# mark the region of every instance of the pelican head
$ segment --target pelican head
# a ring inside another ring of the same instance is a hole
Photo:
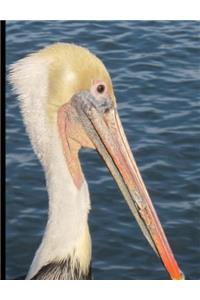
[[[90,206],[87,188],[78,157],[78,153],[81,147],[93,148],[100,154],[115,180],[144,235],[155,252],[160,258],[172,279],[182,279],[183,275],[178,266],[166,238],[129,146],[117,110],[116,101],[110,76],[101,60],[86,49],[72,44],[59,43],[52,45],[18,61],[11,67],[11,81],[19,98],[24,121],[34,149],[40,160],[45,170],[50,201],[49,208],[49,219],[42,243],[35,257],[29,275],[29,279],[39,272],[52,261],[63,260],[67,252],[74,251],[76,257],[78,257],[81,268],[88,270],[90,253],[89,246],[89,233],[87,227],[87,217]],[[66,240],[61,244],[60,239]],[[56,213],[59,217],[55,217]]]

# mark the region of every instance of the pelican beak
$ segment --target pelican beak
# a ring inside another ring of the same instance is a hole
[[[172,279],[179,280],[184,279],[184,275],[180,270],[175,259],[157,215],[147,191],[134,158],[132,154],[116,109],[111,105],[110,101],[106,100],[100,104],[97,100],[91,98],[91,95],[85,95],[81,94],[81,97],[74,97],[72,102],[79,116],[79,119],[85,131],[95,146],[97,150],[105,162],[121,191],[128,204],[129,207],[137,221],[144,235],[156,253],[160,258],[169,274]]]

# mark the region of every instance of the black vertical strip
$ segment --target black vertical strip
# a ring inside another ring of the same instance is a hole
[[[0,104],[1,116],[1,133],[0,137],[1,149],[1,162],[0,160],[1,166],[1,279],[5,279],[5,259],[6,261],[5,254],[5,216],[6,212],[5,207],[5,25],[6,27],[5,21],[1,21],[0,26],[0,34],[1,55],[1,59],[0,63],[1,67],[1,76],[0,80],[1,98]]]

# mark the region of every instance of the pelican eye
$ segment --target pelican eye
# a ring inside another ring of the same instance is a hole
[[[101,94],[105,91],[105,85],[101,84],[100,83],[97,87],[97,92]]]

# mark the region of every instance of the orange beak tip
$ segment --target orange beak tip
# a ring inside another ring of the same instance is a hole
[[[185,280],[185,276],[183,272],[180,272],[180,276],[177,278],[172,278],[172,280]]]
[[[185,276],[183,272],[181,272],[181,275],[179,280],[185,280]]]

